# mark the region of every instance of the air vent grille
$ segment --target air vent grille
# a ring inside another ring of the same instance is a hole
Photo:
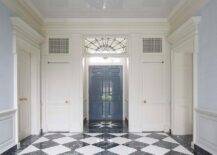
[[[69,53],[69,39],[67,38],[49,38],[49,53],[53,54],[64,53]]]
[[[162,38],[143,38],[143,53],[161,53],[162,51]]]

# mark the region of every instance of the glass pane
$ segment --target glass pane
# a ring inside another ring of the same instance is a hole
[[[93,38],[86,38],[85,40],[85,44],[86,52],[90,54],[118,54],[125,53],[126,51],[126,49],[127,39],[122,37],[97,37]]]

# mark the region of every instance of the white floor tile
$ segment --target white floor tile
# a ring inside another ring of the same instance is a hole
[[[145,137],[146,136],[152,134],[150,133],[133,133],[133,134]]]
[[[163,141],[174,143],[178,144],[179,143],[170,137],[165,137],[167,138],[163,139]]]
[[[122,144],[132,141],[132,140],[126,138],[120,137],[116,137],[108,140],[111,142],[113,142],[118,144]]]
[[[157,142],[160,140],[148,137],[142,137],[135,140],[136,141],[148,144],[152,144]]]
[[[33,143],[34,144],[43,142],[48,141],[50,140],[44,137],[42,137],[40,138]]]
[[[46,136],[55,134],[57,133],[47,133],[43,136]]]
[[[163,132],[159,133],[156,134],[158,134],[166,136],[168,136],[168,134]]]
[[[184,154],[193,155],[192,153],[182,146],[180,145],[172,150],[175,150],[173,151],[179,152]]]
[[[108,133],[115,136],[122,136],[128,133]]]
[[[125,155],[130,154],[137,151],[136,149],[121,145],[118,146],[110,149],[108,149],[108,151],[121,155]]]
[[[65,144],[71,142],[76,141],[76,139],[69,137],[61,137],[63,138],[54,139],[53,141],[58,143],[61,144]]]
[[[98,136],[104,134],[102,133],[85,133],[86,135],[93,136]]]
[[[17,154],[19,154],[20,155],[32,152],[36,151],[40,150],[39,149],[32,145],[29,146],[21,152]]]
[[[78,133],[74,132],[70,132],[68,133],[62,133],[62,135],[67,136],[71,136],[76,135],[81,133],[76,132]]]
[[[95,137],[88,137],[90,138],[81,139],[80,141],[90,144],[93,144],[103,141],[102,139]]]
[[[59,146],[50,147],[42,150],[44,152],[48,154],[49,155],[55,155],[70,151],[70,149],[61,145],[57,145]]]
[[[140,150],[142,151],[153,154],[158,155],[163,155],[170,151],[169,149],[164,148],[156,146],[151,145],[149,146],[148,146]]]
[[[104,151],[104,149],[94,146],[90,145],[84,147],[82,147],[75,150],[76,152],[86,155],[91,155]]]

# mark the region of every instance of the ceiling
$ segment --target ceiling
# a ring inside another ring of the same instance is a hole
[[[184,0],[25,0],[29,3],[32,8],[33,9],[44,18],[167,18],[175,6],[179,4],[179,2]]]

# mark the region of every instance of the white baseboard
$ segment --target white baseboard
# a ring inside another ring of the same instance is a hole
[[[11,110],[0,111],[0,142],[0,154],[4,152],[12,147],[16,145],[15,132],[15,117],[16,109],[9,109]]]

